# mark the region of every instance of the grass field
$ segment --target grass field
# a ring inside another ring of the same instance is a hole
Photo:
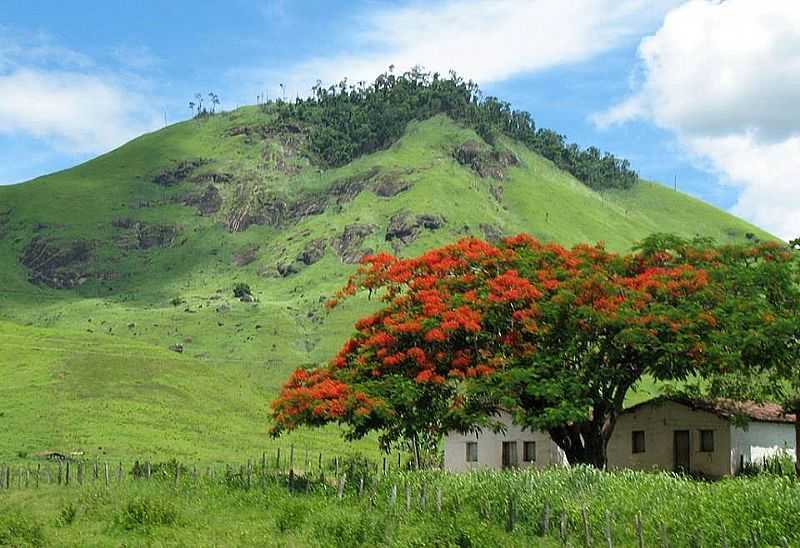
[[[632,472],[604,473],[587,468],[453,475],[434,472],[358,475],[345,482],[340,500],[335,477],[320,482],[319,474],[295,477],[290,491],[288,477],[270,472],[239,475],[235,466],[226,473],[219,467],[212,478],[202,472],[195,479],[187,469],[175,482],[175,468],[156,474],[149,480],[124,478],[120,484],[113,474],[107,486],[102,473],[97,481],[87,473],[83,485],[58,486],[32,483],[0,491],[0,545],[29,546],[334,546],[473,547],[496,546],[795,546],[800,544],[800,485],[793,479],[766,476],[704,483],[669,474]]]
[[[0,188],[0,341],[0,425],[13,435],[0,438],[0,460],[13,460],[46,450],[75,451],[116,457],[147,455],[214,461],[269,446],[267,404],[293,367],[328,360],[348,333],[354,320],[376,305],[360,297],[327,314],[321,303],[341,286],[355,266],[343,264],[329,244],[349,223],[375,226],[360,246],[375,250],[392,248],[385,235],[392,216],[399,212],[442,215],[447,222],[439,230],[425,230],[400,252],[407,256],[470,234],[483,237],[486,226],[508,234],[524,231],[565,244],[603,240],[612,249],[626,251],[637,240],[655,231],[710,236],[722,241],[744,241],[747,234],[764,239],[770,235],[708,205],[654,183],[643,182],[630,191],[595,193],[530,150],[505,140],[521,163],[507,170],[502,181],[484,179],[452,159],[455,148],[477,135],[443,116],[410,124],[404,136],[387,150],[365,156],[342,168],[320,170],[280,136],[230,136],[233,130],[267,124],[273,115],[253,106],[203,119],[184,122],[141,137],[88,163],[20,185]],[[410,189],[387,199],[366,190],[340,204],[331,198],[325,211],[278,227],[254,225],[239,233],[225,228],[226,215],[243,200],[276,195],[288,200],[328,193],[337,182],[376,170],[410,184]],[[74,289],[57,289],[31,283],[21,257],[35,236],[62,250],[73,241],[85,242],[90,257],[78,266],[89,279]],[[182,200],[206,188],[189,177],[167,187],[153,183],[154,177],[184,161],[205,159],[191,177],[230,174],[230,181],[217,184],[223,203],[218,212],[202,215]],[[177,236],[167,245],[142,248],[129,245],[132,229],[120,228],[120,220],[174,228]],[[354,447],[344,445],[333,430],[300,433],[279,443],[344,451],[375,451],[369,439]],[[277,263],[291,262],[312,239],[329,242],[321,260],[288,277],[277,274]],[[230,291],[236,282],[248,282],[258,302],[242,303]],[[636,402],[657,389],[647,382],[631,398]],[[240,266],[239,256],[250,253],[252,261]],[[183,346],[183,354],[168,351],[174,344]]]

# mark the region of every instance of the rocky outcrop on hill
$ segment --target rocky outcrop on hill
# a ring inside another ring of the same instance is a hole
[[[479,227],[483,233],[486,240],[492,243],[497,243],[501,241],[504,236],[504,233],[502,229],[496,225],[480,224]]]
[[[198,158],[197,159],[185,160],[163,169],[154,177],[153,182],[162,186],[173,186],[187,179],[192,173],[196,169],[208,163],[209,160]]]
[[[221,208],[223,201],[222,197],[217,187],[210,183],[202,195],[190,195],[184,198],[184,204],[192,206],[196,206],[199,214],[206,216],[214,214]]]
[[[442,227],[446,222],[443,216],[432,214],[427,214],[413,215],[409,212],[405,211],[401,211],[391,217],[387,229],[385,237],[386,241],[392,242],[393,246],[396,250],[405,245],[412,243],[419,235],[424,230],[436,230]]]
[[[156,247],[161,248],[169,247],[173,245],[175,239],[180,231],[180,227],[175,225],[159,224],[148,224],[125,217],[113,219],[112,226],[121,230],[114,237],[114,241],[119,248],[126,249],[135,249],[144,250]]]
[[[92,243],[86,240],[58,241],[40,236],[36,236],[29,243],[23,251],[19,261],[29,270],[29,281],[34,284],[43,285],[57,289],[73,289],[92,277],[88,263],[93,258]]]
[[[474,140],[468,140],[455,150],[453,155],[457,162],[462,165],[471,169],[483,178],[489,177],[501,180],[504,178],[507,168],[517,165],[519,161],[513,152],[495,147],[490,147],[478,142]]]
[[[297,258],[301,262],[307,266],[309,266],[321,260],[325,253],[327,246],[327,241],[324,239],[315,239],[308,242]]]
[[[333,238],[331,245],[337,253],[342,261],[347,264],[356,264],[360,262],[363,257],[374,252],[372,248],[362,248],[363,242],[372,234],[377,230],[377,226],[370,224],[351,224],[346,226],[341,234]]]
[[[0,240],[4,239],[10,223],[12,213],[12,209],[6,209],[4,210],[0,210]]]

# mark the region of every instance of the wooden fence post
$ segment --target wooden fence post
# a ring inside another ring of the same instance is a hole
[[[641,512],[638,512],[635,517],[635,522],[636,532],[638,543],[638,548],[644,548],[644,540],[643,529],[642,525]]]
[[[292,443],[290,446],[290,460],[289,465],[290,475],[293,474],[294,468],[294,446]]]
[[[612,525],[611,515],[610,511],[606,511],[605,514],[606,522],[605,533],[607,545],[608,548],[613,548]]]
[[[110,482],[110,475],[109,466],[107,462],[104,465],[104,472],[105,486],[108,487]]]
[[[566,511],[562,511],[560,521],[560,534],[562,545],[567,546],[567,515]]]
[[[146,466],[146,479],[149,480],[150,480],[151,476],[151,465],[149,461],[147,461]]]
[[[179,485],[180,479],[180,474],[181,466],[180,462],[176,462],[175,483],[175,485],[176,489]]]
[[[588,509],[585,507],[581,510],[584,533],[584,538],[585,546],[588,548],[590,547],[592,542],[590,528],[588,518]]]
[[[359,497],[363,497],[364,491],[364,478],[365,477],[361,476],[359,481],[359,485],[358,492]]]
[[[337,495],[339,499],[343,499],[344,490],[346,479],[346,474],[343,474],[339,479],[338,487],[338,491]]]
[[[397,484],[393,484],[392,486],[390,498],[390,506],[393,507],[396,505],[397,495]]]
[[[77,478],[78,484],[81,485],[83,484],[84,476],[84,472],[85,464],[83,460],[82,460],[78,462]]]
[[[123,468],[123,466],[121,462],[119,462],[117,474],[117,481],[118,483],[122,483],[124,475]]]
[[[71,473],[70,466],[70,461],[68,460],[66,462],[65,481],[65,485],[69,487],[70,481],[70,471]]]
[[[59,460],[58,467],[57,481],[58,485],[62,485],[62,480],[63,474],[62,465],[60,461]]]
[[[547,536],[549,534],[551,513],[550,509],[549,504],[545,503],[543,515],[542,526],[542,530],[543,536]]]
[[[440,513],[442,512],[443,500],[443,492],[440,486],[437,489],[437,512]]]
[[[409,484],[407,482],[406,487],[406,510],[407,512],[411,510],[411,489]]]
[[[509,534],[514,531],[516,518],[515,511],[514,501],[512,497],[509,497],[507,503],[507,517],[506,530]]]
[[[94,462],[93,477],[93,481],[95,481],[96,482],[99,478],[99,474],[98,461],[96,457]]]

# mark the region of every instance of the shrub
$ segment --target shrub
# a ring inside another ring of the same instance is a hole
[[[60,509],[59,514],[56,520],[57,525],[61,527],[65,527],[71,525],[76,520],[78,512],[78,508],[71,502],[66,505]]]
[[[36,547],[45,545],[43,529],[41,525],[30,517],[19,512],[14,511],[6,514],[0,514],[0,546],[29,547]]]
[[[147,497],[137,497],[127,503],[124,508],[119,517],[119,522],[122,527],[128,530],[139,528],[146,528],[156,526],[167,526],[176,523],[178,516],[177,510],[172,503],[166,501],[159,498]]]
[[[282,533],[298,528],[303,524],[308,512],[307,506],[301,502],[292,500],[287,502],[279,508],[275,520],[277,529]]]
[[[234,284],[233,293],[236,298],[241,298],[246,296],[253,295],[250,287],[248,284],[241,282]]]

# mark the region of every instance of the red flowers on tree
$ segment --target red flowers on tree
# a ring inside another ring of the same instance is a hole
[[[381,293],[383,308],[355,323],[356,332],[326,368],[295,372],[273,404],[274,434],[303,425],[344,424],[350,437],[360,437],[373,430],[379,430],[384,448],[401,439],[434,444],[446,430],[496,426],[492,417],[500,407],[511,410],[517,421],[532,428],[547,429],[572,461],[604,466],[606,445],[627,392],[645,375],[666,379],[680,378],[718,366],[735,353],[735,347],[715,335],[722,326],[735,330],[736,322],[726,322],[735,308],[727,274],[741,263],[729,259],[747,254],[664,236],[650,237],[637,252],[626,256],[609,252],[602,246],[579,245],[569,250],[555,244],[543,244],[528,235],[518,235],[494,245],[470,237],[411,259],[400,259],[384,253],[368,257],[330,306],[361,290]],[[778,252],[761,246],[751,256],[780,258]]]

